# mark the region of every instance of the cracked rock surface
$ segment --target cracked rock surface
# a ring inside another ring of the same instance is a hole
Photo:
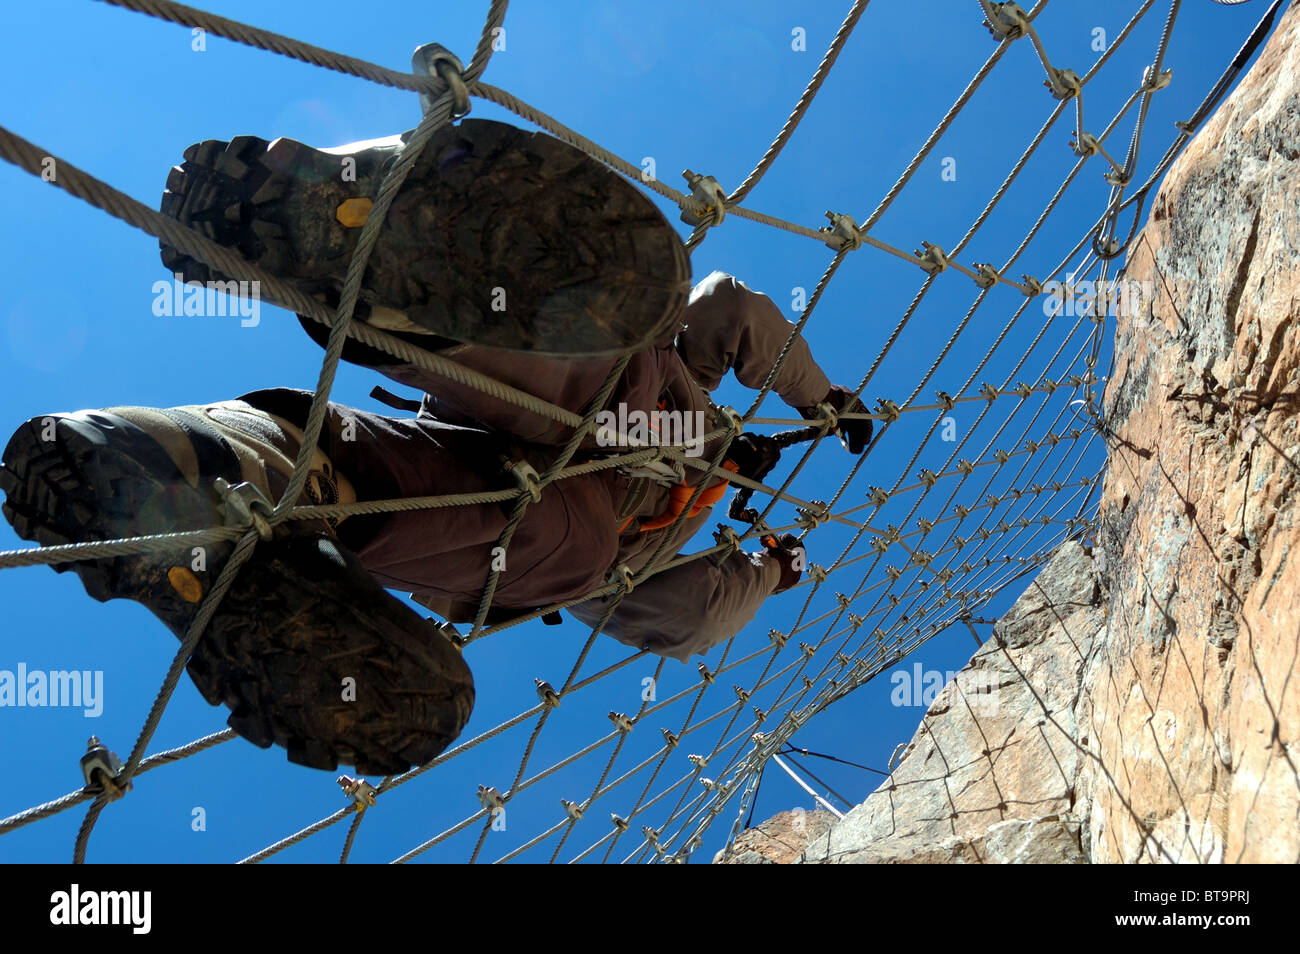
[[[1109,458],[1096,547],[1063,545],[966,666],[931,705],[892,776],[841,821],[810,837],[802,862],[1300,862],[1300,530],[1295,517],[1300,464],[1300,6],[1291,5],[1253,68],[1171,168],[1129,253],[1124,277],[1154,285],[1151,307],[1118,318],[1115,367],[1104,395]],[[981,700],[975,688],[990,685],[997,691]]]

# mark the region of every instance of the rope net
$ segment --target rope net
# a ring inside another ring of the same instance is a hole
[[[376,783],[373,791],[242,860],[259,862],[342,824],[340,860],[347,861],[368,813],[382,811],[407,784],[467,806],[463,818],[440,831],[425,831],[418,813],[404,823],[413,843],[396,861],[430,857],[467,860],[686,861],[725,812],[734,814],[733,839],[768,759],[791,753],[790,738],[809,720],[950,627],[988,622],[979,615],[1000,593],[1040,567],[1064,540],[1091,538],[1104,461],[1099,364],[1107,356],[1106,301],[1095,295],[1042,320],[1032,317],[1048,281],[1065,284],[1064,302],[1083,281],[1107,282],[1135,232],[1146,195],[1227,88],[1227,73],[1143,183],[1134,179],[1147,106],[1167,80],[1162,63],[1181,2],[1173,0],[1149,70],[1113,117],[1100,129],[1083,111],[1089,84],[1154,7],[1147,0],[1083,75],[1054,63],[1034,23],[1049,0],[1030,8],[978,0],[994,49],[879,204],[858,224],[848,210],[831,213],[826,228],[783,219],[742,204],[788,144],[870,3],[855,1],[781,132],[720,210],[653,177],[522,100],[482,81],[508,2],[492,0],[473,59],[459,75],[420,76],[384,68],[167,0],[105,0],[109,3],[389,87],[417,92],[432,103],[382,187],[365,224],[336,310],[59,158],[58,187],[237,279],[260,282],[280,302],[329,326],[329,338],[293,479],[267,522],[514,501],[500,544],[506,546],[532,500],[528,490],[297,507],[344,344],[349,337],[572,427],[574,437],[540,480],[541,487],[601,467],[645,461],[659,451],[634,450],[583,465],[570,462],[623,369],[622,362],[584,415],[560,408],[352,319],[366,263],[389,206],[425,142],[473,96],[504,107],[698,217],[687,248],[695,250],[726,213],[827,245],[833,253],[766,382],[739,419],[748,430],[807,425],[807,421],[760,413],[791,344],[812,320],[832,278],[853,259],[883,253],[915,266],[919,287],[855,387],[862,396],[933,288],[964,283],[974,297],[910,394],[879,398],[868,415],[877,425],[866,454],[819,458],[818,468],[843,467],[842,481],[828,500],[806,500],[795,488],[829,429],[826,421],[778,485],[740,479],[721,467],[727,444],[709,461],[666,448],[680,463],[729,478],[767,499],[758,523],[743,532],[722,529],[699,553],[678,557],[671,532],[642,573],[614,580],[585,597],[612,596],[609,614],[634,585],[670,567],[755,542],[767,533],[819,534],[815,562],[782,606],[796,609],[787,627],[757,637],[751,628],[725,644],[716,663],[667,669],[660,658],[639,708],[609,711],[600,687],[638,661],[638,674],[656,661],[590,635],[564,678],[519,686],[520,710],[419,767]],[[910,252],[870,233],[1004,56],[1017,44],[1030,45],[1046,77],[1045,119],[967,231],[949,245],[927,241]],[[138,738],[112,786],[74,791],[0,821],[0,835],[88,802],[73,854],[81,862],[98,819],[134,778],[237,738],[229,729],[150,756],[145,753],[191,653],[240,567],[259,543],[257,528],[226,526],[127,539],[0,552],[0,569],[151,552],[160,548],[236,539],[237,546],[173,659]],[[958,261],[1058,121],[1074,119],[1074,161],[1021,243],[1000,264]],[[1100,164],[1111,189],[1069,254],[1031,274],[1010,277],[1076,177]],[[934,390],[934,379],[973,320],[993,310],[1006,322],[963,379]],[[486,625],[499,572],[487,572],[476,621],[460,641],[468,645],[577,602],[558,603],[500,625]],[[0,156],[39,177],[47,151],[0,126]],[[440,767],[469,758],[486,774],[477,792],[448,791],[439,783]],[[955,408],[975,415],[960,440],[939,438]],[[569,781],[578,762],[598,780],[578,790]],[[889,436],[909,421],[907,456]],[[591,741],[574,752],[558,742],[579,733]],[[778,504],[795,508],[796,519],[779,525]],[[1131,136],[1126,152],[1113,143],[1121,129]],[[493,828],[510,811],[508,835]]]

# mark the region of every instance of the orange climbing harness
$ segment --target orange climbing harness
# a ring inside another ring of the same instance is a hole
[[[671,488],[667,508],[659,515],[641,522],[638,532],[645,532],[659,529],[669,526],[681,516],[691,498],[699,487],[677,484]],[[699,497],[686,515],[686,519],[692,518],[715,504],[724,496],[729,482],[725,479],[720,479],[715,483],[708,486],[701,492]],[[732,460],[726,460],[722,465],[724,469],[735,473],[740,469]],[[618,529],[621,534],[635,518],[634,515],[628,517]]]

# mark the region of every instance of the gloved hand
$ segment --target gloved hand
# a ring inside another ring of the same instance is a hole
[[[772,438],[757,434],[741,433],[730,444],[727,454],[727,460],[736,465],[734,470],[740,475],[759,482],[773,469],[780,459],[780,448]]]
[[[871,419],[842,420],[834,431],[848,451],[855,454],[862,454],[870,442],[873,431],[873,423]],[[868,409],[859,398],[853,396],[853,391],[839,385],[833,385],[822,402],[830,405],[838,413],[868,413]],[[815,420],[821,418],[821,412],[817,406],[798,408],[802,417],[809,420]]]
[[[807,564],[806,552],[801,541],[793,535],[787,534],[778,539],[772,536],[766,537],[763,541],[766,547],[766,553],[772,558],[777,561],[781,568],[781,576],[778,585],[774,590],[774,594],[783,592],[798,583]]]

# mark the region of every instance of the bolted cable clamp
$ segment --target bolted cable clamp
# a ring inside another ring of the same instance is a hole
[[[515,461],[502,456],[502,463],[504,468],[515,480],[519,486],[529,497],[533,503],[540,502],[542,493],[540,481],[540,477],[534,468],[526,460]]]
[[[427,43],[417,48],[412,57],[412,69],[417,75],[437,77],[445,83],[453,98],[453,106],[450,118],[456,120],[468,114],[471,109],[469,94],[463,78],[464,67],[461,61],[448,49],[437,43]],[[430,113],[439,98],[421,91],[419,97],[423,113]]]
[[[272,539],[273,532],[269,519],[275,509],[259,487],[247,481],[232,485],[225,477],[219,477],[214,480],[213,485],[221,499],[223,513],[229,525],[244,528],[253,527],[263,542]]]
[[[629,717],[622,713],[614,711],[609,711],[608,717],[618,732],[626,734],[632,731],[633,727],[633,722]]]
[[[347,775],[342,775],[335,779],[345,795],[352,799],[358,807],[358,811],[364,811],[375,804],[378,792],[375,787],[363,779],[355,779]]]
[[[102,744],[97,736],[91,736],[88,741],[86,753],[79,760],[85,784],[85,791],[90,794],[105,795],[111,800],[119,799],[133,787],[129,781],[124,785],[117,783],[117,777],[122,771],[123,765],[117,755]]]
[[[691,197],[701,203],[704,208],[697,210],[682,206],[681,221],[694,227],[702,226],[707,227],[717,226],[724,220],[726,212],[726,194],[714,177],[700,175],[687,168],[682,174],[691,192]]]
[[[630,568],[625,563],[619,565],[612,569],[606,579],[606,582],[615,585],[629,593],[635,588],[634,575]]]
[[[560,704],[560,696],[549,682],[539,679],[535,679],[536,690],[539,697],[543,704],[548,708],[557,708]]]
[[[917,263],[923,270],[932,275],[940,273],[946,270],[949,264],[946,252],[939,246],[922,240],[922,249],[914,250],[914,254],[922,260]]]
[[[1077,74],[1073,70],[1050,67],[1049,72],[1049,79],[1044,81],[1044,85],[1049,89],[1054,97],[1061,100],[1068,100],[1078,95],[1082,87],[1082,82]]]
[[[1030,27],[1028,15],[1016,2],[992,2],[993,18],[986,17],[982,23],[996,40],[1018,39],[1026,35]]]
[[[494,814],[503,808],[505,804],[505,800],[498,790],[491,786],[478,785],[477,798],[486,810],[490,813]]]
[[[828,210],[825,214],[831,225],[818,230],[825,235],[824,241],[827,246],[837,250],[856,250],[862,246],[863,237],[858,225],[852,217],[846,214],[838,214]]]

